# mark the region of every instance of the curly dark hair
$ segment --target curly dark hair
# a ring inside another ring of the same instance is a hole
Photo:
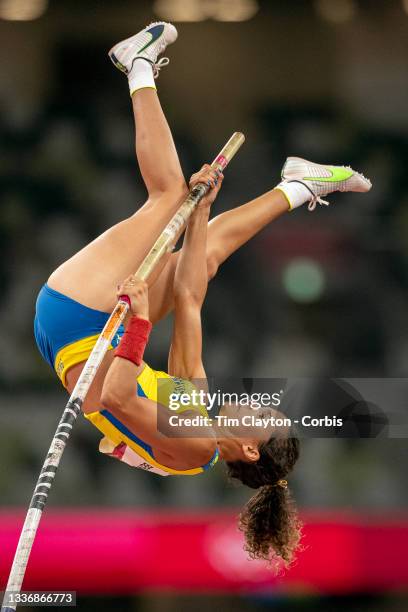
[[[272,437],[266,442],[260,444],[259,449],[260,456],[258,461],[251,463],[242,461],[226,462],[229,476],[239,480],[246,486],[259,490],[247,503],[240,515],[239,526],[245,537],[245,549],[253,559],[264,559],[270,561],[281,559],[287,567],[293,561],[295,552],[299,544],[301,532],[301,525],[293,499],[283,480],[293,468],[299,456],[299,439],[290,433],[290,437]]]

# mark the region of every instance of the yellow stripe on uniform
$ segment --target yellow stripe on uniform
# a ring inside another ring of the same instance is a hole
[[[100,334],[96,334],[79,340],[63,347],[57,353],[54,364],[54,368],[64,387],[66,387],[66,375],[69,369],[81,362],[87,360]],[[112,350],[111,345],[108,350]]]
[[[194,390],[195,386],[189,381],[171,377],[168,373],[154,370],[147,363],[138,377],[137,381],[145,396],[156,404],[159,396],[161,404],[168,405],[171,393],[188,393]],[[150,453],[113,424],[99,410],[83,415],[89,421],[117,446],[124,442],[136,453],[151,465],[173,475],[195,475],[204,472],[202,467],[186,470],[176,470],[162,465],[155,460]],[[87,360],[99,336],[94,335],[82,339],[63,347],[56,355],[54,367],[64,386],[66,386],[66,375],[69,369],[79,363]],[[208,416],[205,406],[193,406],[196,410],[204,416]],[[177,414],[191,409],[191,406],[181,406],[174,412]]]
[[[121,432],[106,418],[99,412],[96,412],[83,415],[96,427],[117,446],[123,442],[124,442],[135,452],[153,466],[163,470],[173,475],[196,475],[201,473],[204,471],[202,467],[186,470],[176,470],[163,465],[159,463],[142,447],[122,432]]]

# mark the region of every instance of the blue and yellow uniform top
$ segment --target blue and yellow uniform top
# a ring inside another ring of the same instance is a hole
[[[63,385],[66,386],[66,374],[70,368],[88,358],[99,335],[109,317],[106,313],[89,308],[44,285],[39,294],[36,305],[36,314],[34,324],[34,331],[37,345],[43,357],[55,370]],[[212,467],[218,461],[218,450],[206,465],[188,470],[175,470],[162,465],[155,460],[152,448],[127,428],[123,423],[107,410],[97,411],[83,415],[104,434],[99,447],[100,451],[136,467],[162,475],[193,475],[201,473]],[[137,394],[156,402],[160,392],[160,402],[163,403],[163,397],[175,392],[189,393],[195,388],[190,381],[175,378],[164,372],[153,370],[147,363],[137,379]],[[124,331],[122,325],[111,344],[110,350],[116,347]],[[205,406],[193,406],[201,415],[208,416]],[[175,413],[179,413],[193,408],[182,406]]]

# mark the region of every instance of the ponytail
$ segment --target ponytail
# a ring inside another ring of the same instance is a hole
[[[295,552],[299,543],[301,526],[292,497],[288,489],[278,485],[263,485],[248,501],[240,515],[239,526],[245,537],[245,549],[252,559],[259,559],[270,560],[274,558],[282,559],[285,565],[289,565],[293,561]]]
[[[301,523],[298,517],[294,501],[284,479],[292,469],[299,456],[299,439],[292,436],[287,438],[273,437],[259,446],[259,459],[255,462],[236,461],[227,463],[228,472],[230,477],[238,479],[245,485],[259,490],[249,500],[241,512],[239,520],[239,527],[245,537],[245,549],[252,559],[262,559],[270,561],[274,559],[281,559],[287,567],[294,559],[301,535]]]

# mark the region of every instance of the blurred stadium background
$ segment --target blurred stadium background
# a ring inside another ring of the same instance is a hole
[[[408,157],[408,0],[395,0],[103,0],[0,0],[0,218],[2,302],[0,306],[0,589],[4,587],[24,513],[42,461],[67,397],[35,349],[32,331],[35,298],[40,287],[54,267],[110,225],[133,212],[146,195],[134,158],[132,117],[125,78],[113,69],[105,54],[112,44],[156,18],[176,21],[181,38],[168,52],[172,64],[160,75],[159,90],[187,175],[213,156],[233,130],[244,130],[248,140],[229,170],[216,210],[233,207],[276,185],[285,156],[293,154],[325,162],[349,163],[374,180],[371,194],[332,196],[332,207],[310,214],[303,209],[278,221],[231,258],[211,284],[205,308],[205,361],[209,374],[261,376],[318,376],[405,377],[408,369],[408,321],[406,303],[408,279],[408,192],[406,176]],[[148,612],[182,610],[340,610],[402,611],[408,609],[406,548],[408,524],[406,440],[307,440],[303,445],[303,457],[291,481],[306,523],[305,550],[294,569],[279,577],[246,560],[234,519],[250,491],[228,485],[221,466],[196,479],[163,479],[129,469],[97,454],[98,432],[81,420],[67,448],[29,565],[26,589],[77,589],[80,610],[115,610]],[[157,367],[165,367],[171,321],[156,328],[146,358]]]

